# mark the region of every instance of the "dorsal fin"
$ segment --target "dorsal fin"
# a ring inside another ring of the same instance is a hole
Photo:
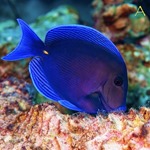
[[[69,39],[83,40],[88,42],[91,43],[95,44],[101,47],[103,48],[101,49],[108,51],[110,53],[114,54],[118,56],[122,59],[122,55],[121,57],[120,53],[114,44],[108,38],[98,31],[90,27],[81,25],[64,25],[52,29],[48,31],[46,36],[45,41],[46,46],[50,46],[53,42],[62,40]]]

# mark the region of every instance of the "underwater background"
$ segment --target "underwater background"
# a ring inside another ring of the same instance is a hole
[[[134,112],[128,111],[132,108],[138,110],[143,107],[149,110],[150,106],[150,8],[150,0],[74,0],[2,0],[0,6],[0,58],[13,50],[19,42],[21,35],[21,31],[15,19],[20,18],[27,22],[30,26],[39,36],[43,41],[47,30],[58,25],[71,24],[80,24],[92,27],[100,31],[110,39],[111,39],[121,53],[127,66],[128,74],[128,80],[129,84],[127,98],[127,110],[131,116],[136,118]],[[30,109],[29,114],[33,116],[37,116],[36,111],[42,111],[46,110],[50,113],[53,108],[47,109],[46,104],[42,104],[43,108],[37,106],[30,110],[31,106],[45,102],[50,102],[38,93],[32,84],[28,70],[28,64],[31,59],[14,62],[7,62],[0,60],[0,110],[1,116],[5,114],[10,119],[1,119],[0,124],[1,133],[0,134],[0,138],[9,131],[15,132],[14,128],[16,129],[20,127],[15,119],[17,115],[23,112],[24,114],[16,119],[21,119],[26,117],[27,113],[26,111]],[[10,143],[20,142],[18,141],[13,141],[10,136],[5,139],[5,143],[10,142],[7,147],[3,146],[0,146],[2,148],[8,149]],[[73,111],[68,110],[57,104],[55,105],[64,113],[70,114]],[[80,115],[78,119],[87,118],[89,125],[90,123],[91,116],[87,117]],[[142,131],[145,137],[147,129],[150,125],[149,123]],[[83,149],[78,140],[76,146],[79,149]],[[77,130],[78,126],[70,129],[72,133]],[[150,115],[150,111],[144,111],[147,116],[147,120]],[[92,131],[96,132],[100,128],[94,129],[94,123],[93,126]],[[117,122],[119,121],[113,121],[117,118],[113,116],[111,121]],[[138,115],[141,113],[144,114],[142,109]],[[24,132],[22,128],[18,131]],[[148,139],[150,143],[150,133]],[[56,116],[60,116],[63,114],[58,114]],[[83,125],[86,121],[82,121]],[[84,138],[80,141],[84,142]],[[125,119],[127,120],[131,117],[130,117]],[[102,118],[98,120],[106,119]],[[14,126],[14,120],[16,121]],[[149,144],[147,148],[150,148]],[[107,146],[106,149],[110,149]],[[92,137],[93,132],[91,134]]]
[[[150,6],[149,1],[124,0],[119,0],[115,1],[111,0],[97,0],[93,1],[89,0],[84,1],[66,0],[61,1],[57,0],[44,0],[46,1],[38,0],[23,0],[19,1],[15,0],[2,0],[0,7],[1,11],[0,24],[0,57],[11,51],[15,48],[18,43],[21,36],[21,32],[19,27],[16,21],[17,18],[21,18],[30,24],[34,31],[38,34],[43,41],[46,33],[49,29],[58,25],[69,24],[81,24],[93,27],[104,33],[107,37],[111,39],[118,48],[122,54],[126,63],[128,71],[129,86],[127,100],[127,104],[128,108],[135,107],[133,108],[138,108],[141,106],[150,106],[150,20],[149,22],[150,13],[148,7]],[[1,79],[4,77],[20,77],[26,81],[30,81],[29,74],[27,68],[29,62],[25,60],[18,62],[14,62],[8,63],[0,60],[0,75]],[[38,103],[44,99],[35,90],[35,103]]]

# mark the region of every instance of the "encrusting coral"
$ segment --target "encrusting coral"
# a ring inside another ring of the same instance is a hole
[[[94,13],[95,23],[95,28],[106,34],[113,42],[117,42],[118,40],[122,40],[126,37],[130,37],[129,36],[133,38],[141,37],[141,36],[149,34],[149,22],[148,17],[141,14],[136,15],[137,10],[137,6],[133,4],[124,3],[117,5],[110,5],[103,3],[104,6],[100,8]],[[94,7],[96,7],[95,4]],[[138,23],[138,27],[137,25]]]
[[[95,28],[107,34],[111,40],[116,41],[119,39],[124,38],[128,32],[128,31],[130,28],[130,21],[128,16],[131,14],[136,12],[136,6],[127,4],[121,4],[123,5],[115,6],[116,5],[110,6],[105,10],[104,11],[100,11],[94,14],[94,17],[96,21],[95,26]]]
[[[1,90],[0,105],[0,149],[3,150],[56,150],[97,150],[101,149],[106,150],[112,149],[110,150],[150,150],[150,109],[145,107],[141,107],[139,111],[131,109],[128,113],[111,113],[107,115],[99,113],[96,117],[88,114],[82,113],[78,113],[70,115],[62,114],[54,105],[49,103],[45,103],[40,105],[31,106],[31,103],[27,100],[31,97],[25,92],[21,92],[24,88],[26,84],[21,82],[19,91],[17,84],[21,81],[16,80],[16,82],[11,83],[11,87],[8,80],[1,82],[0,86]],[[23,96],[18,97],[18,93]],[[7,85],[7,91],[5,89]],[[22,105],[20,106],[21,101]]]

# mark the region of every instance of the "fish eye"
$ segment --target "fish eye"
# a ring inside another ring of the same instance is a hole
[[[123,82],[123,78],[119,76],[117,76],[114,80],[114,84],[117,86],[122,86]]]

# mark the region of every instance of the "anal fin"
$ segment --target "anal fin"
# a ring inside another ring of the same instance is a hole
[[[82,110],[73,104],[66,100],[59,100],[58,102],[63,106],[69,109],[82,112]]]

